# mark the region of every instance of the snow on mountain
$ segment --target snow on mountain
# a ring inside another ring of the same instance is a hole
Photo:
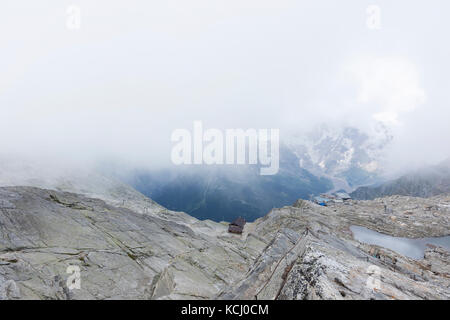
[[[333,181],[335,190],[343,189],[349,191],[358,186],[373,183],[377,181],[383,172],[383,164],[386,147],[392,139],[391,135],[388,128],[379,122],[369,134],[354,127],[335,127],[323,124],[308,132],[298,132],[290,135],[285,141],[286,145],[295,153],[299,160],[300,167],[307,170],[315,175],[327,177]]]

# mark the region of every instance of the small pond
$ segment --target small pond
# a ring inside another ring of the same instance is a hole
[[[423,238],[414,239],[410,238],[394,237],[377,232],[361,226],[351,226],[350,229],[353,233],[355,239],[366,244],[376,245],[387,248],[414,259],[423,259],[425,250],[427,248],[427,244],[430,244],[443,247],[450,251],[450,236]]]

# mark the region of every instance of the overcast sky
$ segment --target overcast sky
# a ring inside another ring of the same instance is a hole
[[[437,162],[450,155],[449,95],[450,85],[449,1],[351,0],[340,1],[238,0],[173,0],[159,1],[113,0],[31,1],[1,1],[0,14],[0,147],[3,154],[27,153],[32,155],[96,161],[103,158],[119,158],[150,166],[158,165],[170,159],[170,133],[177,128],[191,129],[193,120],[201,120],[206,128],[280,128],[281,134],[289,129],[305,130],[321,122],[354,125],[369,132],[377,120],[384,123],[395,133],[390,157],[392,168]],[[381,10],[379,29],[368,28],[368,5],[377,5]],[[72,4],[80,9],[80,29],[72,28],[74,10],[67,10]]]

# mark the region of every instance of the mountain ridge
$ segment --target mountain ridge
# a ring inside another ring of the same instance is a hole
[[[437,196],[435,195],[450,193],[450,159],[448,159],[435,166],[426,167],[404,175],[396,179],[389,181],[377,186],[372,186],[360,187],[351,193],[351,196],[356,199],[367,200],[372,200],[378,197],[396,195],[426,197]]]
[[[396,236],[418,237],[447,235],[449,228],[450,197],[432,199],[392,197],[378,201],[355,201],[328,207],[322,207],[308,201],[297,201],[294,205],[272,210],[265,216],[247,224],[242,235],[228,234],[226,224],[198,220],[183,213],[173,212],[166,209],[148,212],[136,212],[128,208],[113,206],[100,199],[90,198],[80,194],[30,187],[0,187],[0,299],[256,299],[449,299],[449,252],[439,247],[427,249],[423,260],[413,260],[387,249],[354,241],[349,226],[356,224]],[[383,274],[382,287],[377,292],[366,287],[367,269],[375,264]],[[67,283],[69,266],[80,267],[81,289],[70,290]],[[391,214],[384,214],[383,205],[387,202],[392,209]]]

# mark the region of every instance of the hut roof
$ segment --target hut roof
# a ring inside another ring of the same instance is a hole
[[[337,191],[336,196],[339,198],[344,200],[351,199],[351,197],[348,193],[342,192],[338,192]]]
[[[228,230],[231,233],[242,234],[243,230],[243,227],[242,227],[235,225],[230,224]]]
[[[314,197],[315,202],[325,203],[330,201],[332,199],[321,197],[322,196],[318,196]]]

